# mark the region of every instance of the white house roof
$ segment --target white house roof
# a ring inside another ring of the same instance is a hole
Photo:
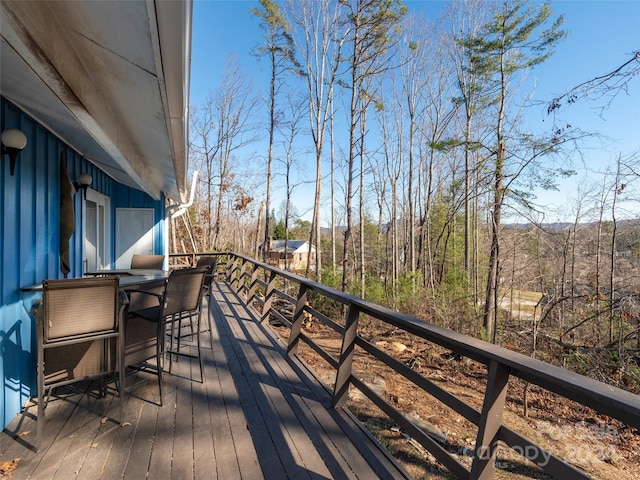
[[[185,200],[187,164],[189,77],[190,66],[192,2],[167,0],[24,1],[0,0],[0,43],[0,94],[32,116],[119,182],[145,191],[157,200],[162,192],[179,202]]]

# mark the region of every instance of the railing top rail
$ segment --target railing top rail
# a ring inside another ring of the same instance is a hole
[[[350,304],[351,302],[359,299],[359,297],[353,296],[331,287],[319,283],[297,274],[280,269],[272,265],[269,265],[247,256],[230,252],[228,254],[242,259],[270,272],[274,272],[284,278],[305,286],[332,299],[345,304]]]
[[[400,328],[410,333],[438,344],[487,365],[492,361],[508,366],[513,375],[608,415],[636,428],[640,428],[640,396],[593,379],[484,341],[450,330],[390,309],[358,297],[353,296],[293,273],[284,271],[243,255],[228,252],[228,255],[240,258],[257,266],[294,282],[302,284],[315,291],[341,303],[354,306],[361,312]]]
[[[535,384],[570,399],[574,400],[640,429],[640,396],[613,386],[491,343],[486,342],[430,323],[405,314],[399,313],[387,308],[362,299],[357,299],[352,302],[364,313],[383,320],[408,332],[436,343],[485,364],[494,361],[509,367],[512,375]]]

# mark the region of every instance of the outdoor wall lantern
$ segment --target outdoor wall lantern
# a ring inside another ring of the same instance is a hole
[[[17,129],[7,129],[2,132],[0,137],[1,141],[1,155],[5,154],[9,155],[10,163],[10,175],[13,176],[15,169],[15,165],[18,153],[26,146],[27,140],[24,133]]]
[[[82,188],[84,193],[84,198],[86,201],[86,196],[87,188],[91,185],[92,181],[92,176],[88,173],[84,172],[79,175],[78,180],[74,182],[74,186],[77,191]]]

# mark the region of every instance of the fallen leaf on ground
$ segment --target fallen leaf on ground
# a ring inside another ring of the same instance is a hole
[[[14,470],[17,468],[20,457],[9,461],[0,462],[0,475],[3,478],[9,478]]]

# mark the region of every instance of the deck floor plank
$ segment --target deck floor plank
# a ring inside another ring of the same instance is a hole
[[[103,425],[109,425],[117,428],[120,424],[117,416],[119,412],[118,406],[119,402],[117,398],[113,402],[114,398],[112,394],[102,398],[90,398],[91,405],[85,416],[83,425],[77,424],[78,428],[66,437],[69,442],[66,454],[63,455],[64,461],[60,462],[55,472],[55,477],[68,479],[75,478],[84,464],[91,449],[87,449],[85,445],[95,445],[98,433]],[[80,404],[80,408],[87,408],[86,404],[87,400],[86,395]],[[115,409],[110,408],[115,403]],[[110,416],[116,414],[115,418]]]
[[[330,473],[310,438],[296,424],[292,424],[291,419],[297,417],[290,404],[291,400],[289,396],[283,395],[286,389],[280,389],[282,385],[288,387],[288,381],[281,370],[272,368],[265,360],[265,356],[261,349],[273,350],[274,346],[261,329],[250,328],[256,326],[254,319],[248,316],[245,307],[233,302],[233,298],[223,304],[231,305],[233,310],[228,322],[234,337],[241,340],[240,345],[251,369],[246,372],[249,377],[250,382],[262,388],[253,390],[254,394],[260,393],[261,397],[257,403],[260,407],[263,416],[283,425],[274,441],[279,454],[288,453],[282,459],[286,472],[295,472],[300,469],[299,478],[304,478],[308,474],[310,478],[328,478]],[[260,348],[248,347],[252,343]],[[279,431],[272,426],[270,432]],[[240,308],[233,308],[236,304]]]
[[[104,411],[97,403],[93,392],[88,393],[95,384],[89,383],[80,383],[84,391],[80,393],[57,398],[52,396],[45,411],[45,424],[44,437],[47,438],[47,430],[57,434],[51,441],[50,446],[44,450],[48,442],[44,439],[42,450],[46,451],[31,474],[33,478],[54,478],[59,475],[63,478],[70,478],[69,470],[66,465],[68,460],[75,468],[72,472],[78,469],[85,457],[79,449],[84,450],[84,446],[95,437],[95,431],[100,424]],[[68,403],[68,409],[62,408],[67,411],[68,415],[60,415],[60,412],[50,412],[52,402]],[[85,424],[89,430],[88,435],[92,438],[84,439],[84,444],[77,443],[77,449],[73,449],[78,437],[82,437],[82,432]],[[59,417],[65,421],[61,423],[56,422]],[[33,406],[34,416],[38,407]]]
[[[311,388],[309,384],[300,380],[300,376],[291,368],[280,352],[269,349],[264,349],[265,361],[274,368],[278,368],[287,381],[279,381],[278,386],[291,400],[291,407],[304,428],[310,440],[321,457],[333,474],[333,478],[371,478],[375,473],[365,461],[358,462],[360,455],[354,452],[355,448],[351,442],[336,438],[335,432],[330,432],[317,428],[319,420],[323,419],[326,426],[336,421],[327,412],[330,403],[322,386],[318,385],[318,390]],[[249,328],[253,327],[249,323]],[[324,424],[320,421],[320,425]]]
[[[100,478],[103,480],[110,480],[121,479],[124,475],[129,459],[134,438],[136,433],[136,429],[140,423],[143,401],[133,395],[127,403],[125,411],[126,424],[117,430],[115,437],[110,447],[108,456],[102,470]]]
[[[125,419],[123,423],[125,426],[115,423],[111,419],[116,418],[119,413],[119,399],[115,398],[112,401],[108,412],[109,420],[101,424],[97,431],[93,442],[77,475],[77,479],[94,478],[101,478],[104,470],[110,468],[106,463],[115,440],[120,429],[125,428],[131,428],[127,419],[127,413],[132,408],[128,404],[137,401],[133,396],[126,395],[125,402]],[[132,379],[138,378],[136,374],[133,374]]]
[[[238,318],[243,318],[245,327],[256,345],[256,352],[263,351],[264,358],[261,364],[267,365],[274,370],[273,377],[277,381],[279,391],[288,393],[287,398],[296,414],[298,420],[304,428],[313,446],[331,472],[331,478],[404,478],[406,474],[393,471],[391,475],[385,473],[385,464],[389,460],[376,448],[364,448],[353,441],[362,441],[362,433],[358,428],[354,429],[349,420],[330,408],[330,398],[326,389],[314,379],[310,379],[306,367],[299,362],[292,362],[285,358],[285,346],[278,343],[274,333],[261,327],[243,306],[239,306],[234,315]],[[227,291],[219,291],[221,305],[240,305],[234,299],[235,295]],[[330,426],[326,430],[318,426]],[[280,373],[275,373],[276,368],[280,368]]]
[[[208,479],[212,477],[212,472],[216,472],[216,463],[212,432],[214,427],[212,423],[211,413],[214,407],[212,406],[210,396],[216,396],[215,390],[211,390],[211,386],[215,384],[212,378],[207,375],[207,371],[213,371],[212,367],[208,365],[209,359],[213,353],[207,348],[210,342],[205,342],[203,337],[202,346],[205,358],[204,373],[203,371],[204,379],[203,383],[194,383],[192,386],[192,394],[194,398],[193,423],[193,459],[194,479],[203,480]],[[205,321],[204,317],[208,312],[204,310],[202,320]]]
[[[156,426],[158,419],[158,409],[155,402],[159,402],[159,395],[156,378],[148,373],[141,372],[134,377],[136,381],[140,381],[140,377],[146,377],[146,383],[143,388],[139,388],[133,401],[140,404],[140,414],[137,427],[128,422],[121,428],[135,428],[135,431],[131,446],[131,450],[124,473],[124,478],[145,478],[148,470],[155,436]]]
[[[176,406],[177,384],[175,376],[163,374],[163,407],[148,405],[149,408],[153,408],[157,410],[157,420],[155,430],[152,432],[148,430],[147,435],[153,435],[153,446],[149,464],[148,479],[159,479],[170,478],[171,468],[171,458],[173,451],[173,439],[176,415]],[[131,480],[136,480],[132,475]]]
[[[108,459],[118,432],[122,427],[119,425],[109,425],[108,429],[101,429],[100,434],[96,436],[94,447],[89,449],[82,465],[77,474],[77,479],[94,478],[105,478],[102,473],[109,468]]]
[[[260,411],[254,396],[253,387],[249,382],[245,370],[246,359],[242,349],[236,346],[236,342],[229,327],[226,323],[230,314],[229,305],[213,303],[214,319],[220,330],[220,341],[232,379],[243,378],[244,382],[234,382],[237,391],[236,402],[233,408],[243,412],[242,417],[235,415],[229,416],[234,445],[241,476],[245,478],[253,478],[249,475],[261,475],[267,471],[272,478],[281,478],[285,475],[285,471],[279,459],[278,451],[271,440],[267,423],[269,419],[264,417]],[[250,449],[255,450],[257,461],[245,457],[244,453]]]
[[[205,369],[205,374],[207,385],[207,398],[211,430],[210,434],[213,445],[213,461],[208,472],[216,472],[218,478],[240,478],[240,470],[234,445],[231,425],[242,425],[245,431],[246,420],[242,411],[239,407],[238,393],[228,367],[228,360],[222,347],[222,341],[216,323],[212,322],[212,334],[214,338],[213,351],[210,352],[210,356],[205,356],[207,367],[214,367]],[[245,456],[251,456],[257,464],[257,456],[252,448],[245,452]],[[203,468],[204,478],[212,478],[206,476],[206,462]],[[201,470],[197,462],[196,467],[196,476]]]
[[[147,379],[126,394],[125,425],[117,425],[119,400],[111,394],[102,399],[92,397],[88,408],[86,395],[76,394],[52,402],[47,409],[47,424],[41,453],[32,449],[36,433],[35,405],[19,416],[0,436],[0,461],[20,460],[12,478],[66,480],[73,478],[120,479],[259,479],[263,478],[330,479],[407,478],[406,473],[399,469],[360,428],[356,421],[340,409],[331,409],[328,389],[316,380],[302,361],[286,355],[286,348],[271,329],[260,324],[257,315],[245,306],[226,283],[214,283],[214,300],[203,315],[212,314],[213,350],[207,332],[201,335],[204,360],[204,381],[200,382],[198,360],[182,358],[174,364],[173,374],[164,374],[164,406],[157,405],[159,398],[155,377],[146,373],[135,373],[134,380]]]
[[[172,478],[193,478],[193,408],[200,410],[204,407],[197,401],[195,405],[192,396],[192,385],[199,381],[199,374],[197,365],[191,365],[191,360],[185,357],[173,362],[173,367],[177,382],[176,395],[176,414],[173,441],[172,462],[171,470]],[[194,381],[190,380],[192,373]]]

